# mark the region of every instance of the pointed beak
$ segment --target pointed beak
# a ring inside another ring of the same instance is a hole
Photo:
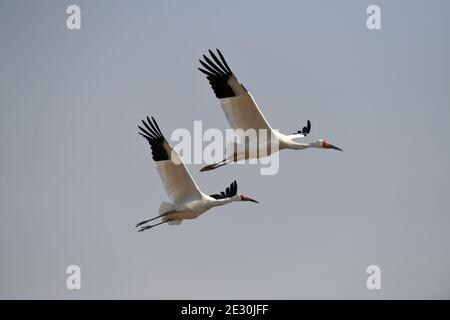
[[[340,148],[331,144],[327,143],[327,147],[331,149],[337,150],[342,152],[343,150]]]
[[[243,196],[241,197],[242,201],[248,201],[253,202],[259,204],[259,202],[253,199],[246,196]]]

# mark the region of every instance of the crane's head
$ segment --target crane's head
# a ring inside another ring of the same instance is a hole
[[[237,195],[237,201],[248,201],[253,202],[259,204],[259,202],[249,197],[242,194],[238,194],[240,195]]]
[[[332,149],[340,151],[344,151],[342,149],[329,143],[324,139],[318,140],[317,147],[324,149]]]

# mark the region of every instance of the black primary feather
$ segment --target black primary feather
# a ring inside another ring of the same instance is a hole
[[[218,58],[213,51],[209,50],[209,53],[212,59],[212,60],[205,55],[203,55],[204,61],[198,60],[203,68],[198,68],[201,72],[205,74],[217,98],[222,99],[222,98],[233,97],[237,95],[228,83],[228,81],[233,75],[231,70],[221,52],[216,48],[217,53],[219,56]],[[241,85],[246,91],[246,89]]]
[[[141,120],[144,127],[138,126],[141,132],[137,132],[146,139],[149,143],[151,147],[152,157],[154,161],[160,161],[169,160],[169,156],[164,146],[165,139],[156,121],[152,116],[151,120],[147,115],[147,122]]]
[[[307,125],[303,127],[304,128],[300,131],[297,131],[296,133],[305,135],[306,136],[310,133],[311,129],[311,123],[309,119],[307,122]]]
[[[222,191],[220,194],[217,194],[209,195],[213,198],[217,200],[222,199],[230,198],[236,195],[237,193],[237,183],[238,182],[234,181],[230,184],[230,186],[226,188],[225,192]]]

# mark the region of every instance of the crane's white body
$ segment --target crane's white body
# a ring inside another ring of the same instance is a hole
[[[185,219],[194,219],[198,217],[210,209],[214,207],[221,206],[233,201],[234,200],[228,199],[223,199],[217,200],[203,193],[201,198],[188,201],[184,203],[178,204],[168,204],[163,202],[160,208],[159,214],[165,214],[163,218],[164,221],[169,220],[168,223],[170,225],[176,225],[181,223]]]
[[[217,200],[201,191],[187,169],[182,159],[174,149],[165,141],[163,145],[167,153],[171,155],[170,160],[156,161],[156,167],[162,181],[165,190],[172,203],[163,202],[160,207],[159,215],[165,214],[163,218],[164,221],[169,220],[168,223],[172,225],[180,224],[185,219],[194,219],[210,209],[214,207],[223,205],[238,199],[230,198]]]
[[[260,110],[251,94],[241,89],[238,96],[220,99],[221,105],[225,115],[231,127],[235,130],[256,130],[257,135],[266,129],[267,139],[262,139],[262,143],[258,141],[256,144],[248,143],[248,148],[246,149],[243,141],[239,143],[229,145],[229,149],[233,149],[228,154],[226,162],[251,159],[261,157],[260,155],[268,156],[280,150],[287,149],[299,150],[314,147],[321,147],[320,142],[304,143],[297,143],[294,139],[304,138],[305,134],[298,134],[286,135],[272,128]],[[228,80],[231,86],[236,86],[235,82],[239,83],[234,76]],[[247,149],[247,153],[242,151]]]

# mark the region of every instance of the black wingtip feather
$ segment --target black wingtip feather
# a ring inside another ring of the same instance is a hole
[[[157,129],[159,134],[162,136],[163,136],[163,135],[159,126],[155,119],[152,117],[152,119],[154,123],[154,125],[155,125]]]
[[[227,74],[228,73],[220,69],[220,67],[212,61],[205,55],[203,55],[203,57],[210,67],[215,71],[217,77],[218,76],[226,76]]]
[[[220,57],[227,71],[231,74],[232,74],[232,72],[225,59],[219,49],[216,48],[216,50]]]
[[[197,69],[208,76],[214,77],[215,75],[210,73],[210,72],[207,71],[199,67]]]
[[[216,63],[218,67],[220,67],[223,73],[227,74],[228,72],[226,68],[224,67],[222,63],[217,57],[210,49],[209,51],[211,56]]]
[[[223,191],[219,193],[221,194],[217,194],[209,195],[212,197],[216,199],[216,200],[230,198],[236,195],[237,193],[237,183],[235,179],[230,185],[230,186],[226,188],[225,192]]]
[[[201,60],[199,60],[200,63],[207,71],[208,69],[209,75],[214,76],[220,76],[220,74],[210,66],[205,63]]]
[[[161,161],[170,159],[168,153],[164,147],[165,139],[156,121],[152,116],[151,120],[147,115],[147,122],[142,120],[144,127],[138,126],[141,132],[137,132],[146,139],[149,143],[151,147],[153,161]]]
[[[228,83],[229,79],[233,76],[233,74],[225,59],[220,51],[221,50],[216,49],[218,56],[219,54],[220,60],[213,51],[209,49],[208,51],[211,59],[204,55],[203,56],[203,60],[198,60],[203,68],[198,68],[199,71],[206,75],[209,82],[217,98],[221,99],[236,96],[237,94]]]
[[[307,120],[307,125],[302,128],[302,130],[298,131],[297,132],[297,133],[302,134],[306,135],[305,136],[309,134],[311,130],[311,124],[310,120]]]

